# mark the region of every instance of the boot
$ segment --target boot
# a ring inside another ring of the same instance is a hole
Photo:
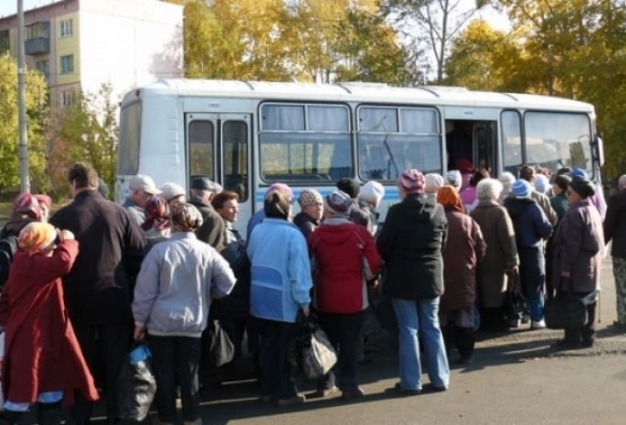
[[[18,412],[4,409],[6,410],[0,412],[0,424],[5,425],[16,425],[20,424],[24,416],[24,412]]]
[[[473,358],[473,354],[475,342],[474,333],[474,329],[470,327],[456,327],[455,332],[455,344],[460,354],[462,364],[467,364],[471,362]]]
[[[61,401],[56,403],[37,403],[37,421],[39,425],[60,425],[62,418],[62,412]]]

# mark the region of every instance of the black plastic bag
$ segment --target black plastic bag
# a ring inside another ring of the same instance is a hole
[[[147,416],[157,390],[156,382],[153,371],[151,353],[145,341],[137,341],[123,366],[121,373],[118,379],[118,397],[119,415],[120,419],[130,422],[142,422]]]
[[[209,360],[211,365],[218,368],[231,362],[234,357],[235,347],[228,335],[221,326],[218,320],[214,320],[210,323],[209,334]]]
[[[301,376],[307,379],[317,379],[327,374],[337,362],[337,355],[325,333],[319,326],[312,315],[307,318],[301,315],[299,315],[294,332],[290,338],[288,344],[288,358],[292,371],[292,376]]]
[[[524,312],[526,308],[526,303],[521,291],[521,283],[518,269],[508,273],[508,282],[507,289],[504,295],[504,299],[503,306],[505,318],[508,320],[517,319],[520,313]]]

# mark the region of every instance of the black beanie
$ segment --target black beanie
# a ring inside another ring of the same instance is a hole
[[[595,189],[591,181],[584,178],[574,177],[569,184],[570,188],[580,195],[582,198],[587,198],[595,194]]]
[[[571,181],[571,178],[565,175],[557,175],[554,180],[554,184],[560,188],[563,192],[566,192],[568,186]]]
[[[341,191],[349,195],[351,199],[355,199],[358,197],[360,190],[360,185],[358,181],[354,179],[347,177],[343,177],[337,184],[337,188]]]

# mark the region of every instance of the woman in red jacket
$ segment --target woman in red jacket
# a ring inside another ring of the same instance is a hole
[[[380,270],[381,261],[374,240],[365,227],[350,221],[348,217],[352,203],[351,198],[343,192],[335,191],[326,197],[324,203],[325,220],[308,239],[314,274],[315,305],[319,313],[320,325],[339,354],[338,364],[339,372],[339,388],[342,392],[342,398],[347,400],[362,396],[364,391],[358,387],[357,374],[358,351],[362,312],[368,307],[366,282],[373,280]],[[334,372],[331,372],[319,382],[318,396],[326,396],[336,391]]]
[[[18,241],[20,249],[13,259],[8,280],[0,297],[0,325],[5,331],[5,353],[2,369],[2,387],[6,400],[3,414],[5,421],[11,424],[18,423],[31,404],[38,403],[38,424],[55,425],[61,421],[61,400],[66,406],[72,404],[75,390],[80,392],[87,400],[97,400],[98,394],[78,344],[71,324],[66,316],[61,278],[70,271],[78,253],[78,243],[70,231],[57,231],[50,223],[32,222],[21,230]]]

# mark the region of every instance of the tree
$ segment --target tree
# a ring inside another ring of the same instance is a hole
[[[19,190],[20,180],[18,146],[19,132],[18,120],[17,65],[14,59],[7,55],[2,55],[0,59],[0,193],[15,192]],[[47,90],[45,80],[42,75],[35,71],[27,71],[26,78],[26,96],[25,100],[27,113],[27,132],[29,171],[33,192],[48,190],[45,170],[46,145],[43,130],[45,125]]]

